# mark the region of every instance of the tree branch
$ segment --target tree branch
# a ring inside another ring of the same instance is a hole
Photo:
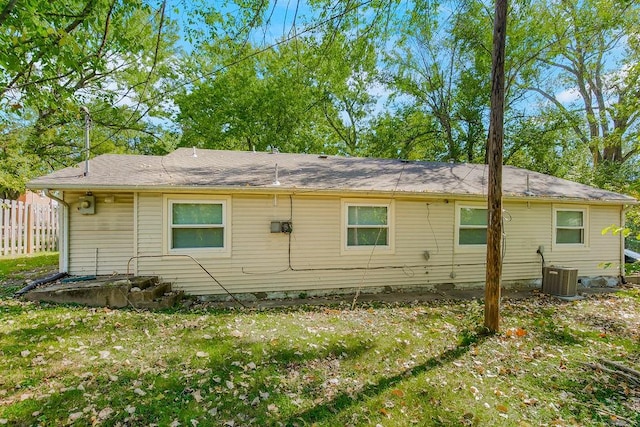
[[[577,76],[578,75],[577,71],[573,68],[567,65],[559,63],[554,61],[544,59],[540,59],[541,62],[554,67],[562,69],[572,74]]]
[[[566,118],[570,118],[570,115],[566,107],[553,96],[545,91],[541,89],[534,87],[529,87],[528,89],[538,93],[548,100],[552,102],[561,112]],[[572,127],[577,135],[584,143],[589,144],[590,140],[584,133],[576,123],[572,123]]]
[[[30,72],[33,66],[45,55],[45,49],[40,49],[37,54],[36,54],[22,71],[17,72],[13,79],[6,85],[0,89],[0,95],[2,95],[12,88],[18,81]],[[89,15],[95,5],[95,0],[89,0],[82,11],[75,20],[65,27],[64,32],[69,33],[73,32]],[[50,40],[50,44],[56,44],[61,40],[62,36],[58,34],[58,35]],[[25,87],[32,84],[28,82],[20,86]]]
[[[66,33],[70,33],[76,29],[86,19],[93,9],[97,0],[89,0],[85,6],[82,12],[78,15],[76,19],[69,24],[64,30]]]
[[[109,29],[112,14],[115,7],[116,0],[113,0],[111,4],[105,21],[105,25],[101,42],[97,51],[96,56],[97,58],[101,58],[104,47],[105,47]]]
[[[151,131],[143,128],[123,125],[103,122],[94,118],[92,120],[95,124],[111,129],[117,129],[121,131],[124,130],[129,130],[139,132],[151,136],[157,140],[161,139]]]
[[[5,5],[4,9],[0,13],[0,26],[2,26],[15,7],[17,3],[18,0],[9,0],[9,2]]]
[[[323,106],[323,112],[327,121],[332,129],[336,132],[342,141],[349,145],[348,136],[344,135],[342,131],[338,127],[337,125],[330,116],[328,112],[328,110],[324,104]]]

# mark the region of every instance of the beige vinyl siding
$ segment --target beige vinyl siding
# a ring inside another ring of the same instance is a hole
[[[141,257],[136,259],[136,274],[141,275],[159,275],[159,266],[165,264],[161,258],[145,258],[149,256],[156,257],[162,254],[163,230],[162,231],[163,212],[163,199],[161,193],[138,193],[136,199],[137,220],[136,229],[137,251],[136,256]]]
[[[364,286],[391,286],[424,285],[425,265],[423,244],[419,240],[394,254],[375,253],[340,255],[341,211],[341,197],[321,197],[293,196],[293,233],[291,237],[291,270],[289,266],[289,234],[270,232],[270,222],[290,220],[291,212],[290,197],[282,194],[274,201],[274,195],[232,195],[232,254],[230,258],[197,256],[197,260],[228,289],[233,292],[288,291],[308,291],[332,288],[351,288],[359,286],[364,281]],[[157,274],[176,283],[176,287],[195,294],[218,294],[224,292],[194,262],[186,258],[164,256],[162,260],[141,258],[138,262],[138,274]],[[162,239],[148,237],[162,234],[162,194],[140,194],[138,198],[139,223],[138,228],[139,255],[159,255],[166,253]],[[402,210],[404,214],[421,221],[426,215],[426,204],[408,203]],[[418,229],[401,218],[396,218],[397,235],[414,236]],[[424,240],[428,238],[429,231],[420,226]],[[399,267],[365,271],[366,267]],[[414,262],[418,267],[402,267]]]
[[[452,201],[415,198],[397,198],[394,202],[395,219],[390,230],[396,235],[394,252],[376,250],[341,254],[342,200],[354,196],[277,195],[211,194],[211,200],[224,196],[231,196],[231,257],[196,255],[197,260],[232,293],[287,291],[291,293],[362,287],[380,288],[391,287],[431,288],[437,285],[451,283],[457,286],[480,285],[485,281],[485,250],[467,253],[457,250],[454,244],[456,203]],[[593,206],[589,207],[589,247],[580,251],[557,251],[552,244],[553,203],[506,202],[507,219],[505,223],[506,241],[503,275],[504,282],[522,281],[526,282],[541,278],[541,258],[536,252],[539,246],[544,246],[546,263],[580,268],[580,275],[617,274],[614,270],[603,270],[599,264],[619,258],[619,239],[610,235],[602,237],[601,230],[619,218],[619,207]],[[163,237],[163,211],[167,208],[161,193],[140,193],[137,198],[138,223],[137,227],[138,255],[164,257],[138,260],[138,274],[155,274],[175,283],[175,287],[197,295],[223,294],[223,290],[194,262],[188,258],[166,256],[167,250]],[[289,221],[293,223],[293,234],[270,233],[270,221]],[[291,262],[289,266],[289,239],[291,239]]]
[[[290,221],[290,201],[288,196],[284,195],[275,196],[271,195],[245,196],[234,194],[232,204],[233,220],[231,225],[232,229],[232,255],[229,266],[243,274],[249,282],[261,281],[263,276],[272,275],[274,271],[279,271],[288,268],[288,247],[289,235],[285,233],[271,233],[270,229],[271,221]],[[297,232],[295,220],[293,226],[295,236]]]
[[[165,231],[166,224],[163,224],[163,214],[166,208],[166,200],[161,193],[139,193],[137,199],[138,220],[137,229],[138,250],[137,275],[160,275],[164,280],[174,283],[174,288],[183,289],[192,294],[203,295],[223,292],[196,263],[188,257],[168,254]],[[229,277],[230,258],[212,258],[194,254],[194,258],[209,270],[211,274],[224,283]],[[215,200],[215,195],[210,197]],[[229,221],[233,223],[233,218]],[[215,263],[210,262],[215,259]]]
[[[506,236],[503,249],[504,256],[503,269],[503,280],[510,281],[541,279],[542,274],[542,259],[537,251],[540,246],[544,246],[544,254],[551,250],[552,234],[552,210],[550,204],[542,203],[511,202],[504,204],[504,232]]]
[[[85,215],[78,213],[78,198],[86,193],[72,193],[66,192],[65,201],[70,204],[69,227],[69,273],[73,275],[110,275],[114,273],[126,274],[127,263],[134,252],[134,243],[133,238],[134,220],[133,193],[114,194],[110,193],[94,193],[96,204],[94,215]],[[105,202],[111,198],[113,196],[113,202]]]

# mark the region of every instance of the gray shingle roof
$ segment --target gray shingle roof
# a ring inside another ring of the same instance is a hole
[[[63,169],[31,181],[26,185],[32,189],[67,190],[71,189],[92,190],[163,190],[212,189],[217,190],[278,188],[284,190],[368,192],[472,196],[486,196],[488,172],[486,165],[430,162],[314,155],[234,151],[196,150],[181,148],[165,156],[117,155],[113,154],[101,155],[91,160],[89,176],[83,176],[83,164]],[[506,197],[524,197],[635,203],[634,198],[543,174],[509,166],[503,166],[503,192]],[[276,164],[280,186],[276,185]]]

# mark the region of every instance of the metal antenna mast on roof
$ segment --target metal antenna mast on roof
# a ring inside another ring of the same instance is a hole
[[[80,109],[85,115],[85,130],[84,134],[85,150],[85,167],[84,176],[88,176],[89,172],[89,165],[90,147],[89,130],[91,123],[91,119],[89,109],[85,106],[81,106]]]
[[[525,195],[529,196],[533,196],[535,194],[531,191],[530,186],[530,174],[527,173],[526,178],[526,188]]]

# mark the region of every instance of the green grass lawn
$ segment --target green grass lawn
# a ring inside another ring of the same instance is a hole
[[[0,280],[12,276],[21,276],[25,272],[44,267],[54,267],[58,265],[58,252],[47,252],[30,256],[15,258],[0,258]]]
[[[0,281],[10,277],[24,277],[25,273],[34,270],[44,268],[57,267],[58,263],[58,253],[45,253],[35,254],[31,256],[15,257],[17,258],[7,257],[0,258]]]
[[[432,426],[640,425],[640,389],[620,376],[589,366],[604,359],[617,361],[632,369],[640,370],[640,291],[636,289],[565,303],[545,296],[502,304],[502,334],[485,337],[475,332],[482,319],[482,305],[476,301],[394,305],[372,304],[351,309],[346,306],[253,310],[215,310],[202,305],[170,312],[98,309],[30,303],[0,297],[0,425],[72,425],[245,426],[249,425],[322,426]]]
[[[58,270],[58,252],[52,253],[41,253],[28,256],[14,257],[0,257],[0,297],[6,297],[11,295],[24,286],[25,281],[30,280],[34,280],[48,275]]]

